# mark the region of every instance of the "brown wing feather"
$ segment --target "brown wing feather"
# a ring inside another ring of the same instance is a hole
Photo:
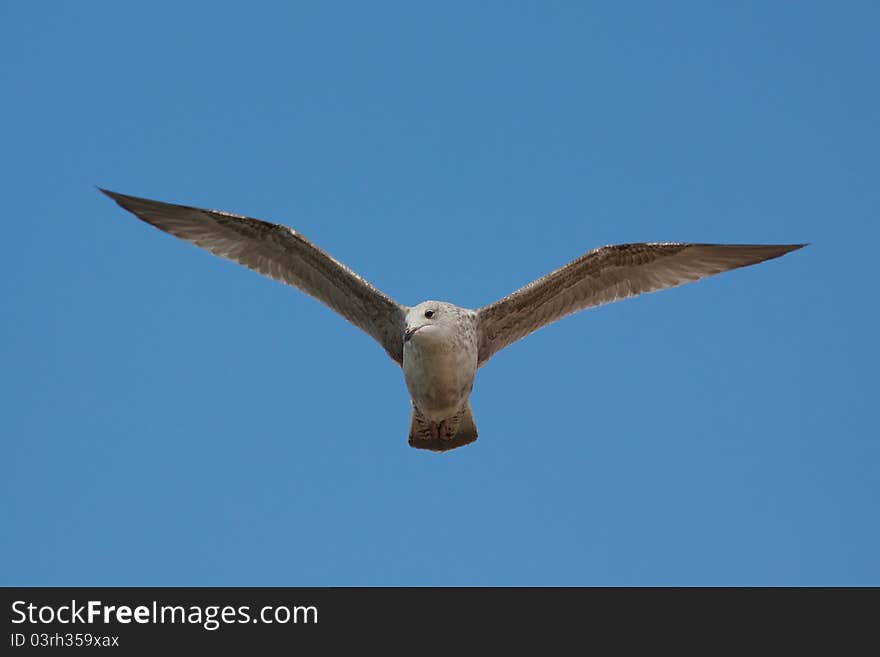
[[[402,363],[402,337],[405,319],[405,309],[341,263],[334,259],[298,233],[288,227],[234,214],[160,202],[101,190],[122,207],[153,226],[205,249],[218,256],[234,261],[269,277],[292,286],[319,300],[378,341],[395,362]]]
[[[783,255],[805,245],[729,245],[673,243],[638,243],[600,247],[477,312],[479,348],[478,361],[481,365],[499,350],[544,326],[575,312],[640,294],[677,286],[725,271],[754,264]]]

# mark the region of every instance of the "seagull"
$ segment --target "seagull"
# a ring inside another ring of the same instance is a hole
[[[135,197],[97,188],[123,208],[148,224],[310,295],[374,338],[402,369],[412,406],[408,442],[414,448],[445,452],[474,442],[478,435],[469,401],[477,370],[501,349],[549,324],[578,311],[703,279],[718,273],[763,262],[801,248],[806,244],[752,245],[685,243],[635,243],[604,246],[593,250],[503,298],[477,310],[459,307],[448,302],[429,300],[410,307],[398,303],[289,227],[239,215]]]

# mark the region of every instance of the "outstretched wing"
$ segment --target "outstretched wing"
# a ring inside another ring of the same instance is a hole
[[[122,207],[153,226],[205,249],[218,256],[234,261],[269,277],[290,285],[319,300],[374,338],[398,364],[402,364],[402,337],[405,326],[405,309],[341,263],[334,259],[295,231],[285,226],[224,212],[165,203],[101,190]]]
[[[490,305],[477,311],[479,349],[478,362],[481,366],[496,352],[542,327],[575,312],[641,294],[677,286],[729,270],[750,265],[781,256],[805,245],[728,245],[673,243],[637,243],[600,247]]]

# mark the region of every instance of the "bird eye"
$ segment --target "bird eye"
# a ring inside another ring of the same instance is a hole
[[[434,315],[434,311],[432,310],[427,310],[426,312],[425,310],[424,317],[427,318],[431,319]]]

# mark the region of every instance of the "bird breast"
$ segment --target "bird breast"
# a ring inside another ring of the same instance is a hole
[[[439,422],[457,413],[467,400],[473,385],[477,362],[476,336],[470,331],[448,333],[444,331],[427,328],[418,331],[404,346],[403,370],[408,390],[414,403],[424,416],[433,421]]]

